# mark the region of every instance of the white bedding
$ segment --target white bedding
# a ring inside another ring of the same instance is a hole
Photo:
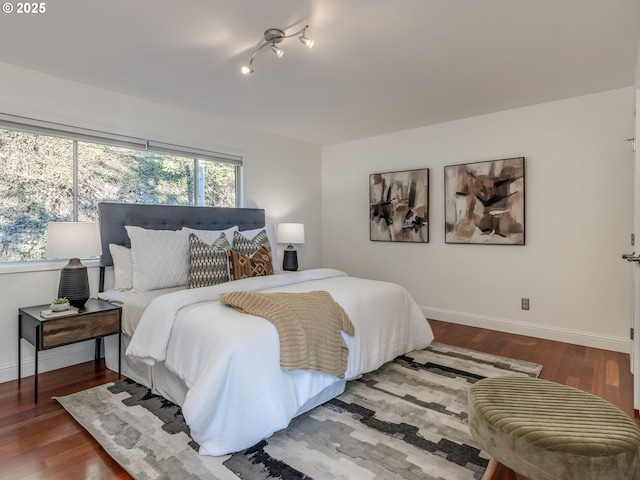
[[[240,313],[217,302],[219,294],[230,291],[299,292],[326,290],[342,306],[355,326],[355,336],[343,335],[349,349],[349,360],[345,379],[353,379],[408,351],[424,348],[434,339],[427,321],[415,302],[405,289],[395,284],[351,277],[338,270],[320,269],[265,277],[251,278],[203,288],[184,290],[161,296],[152,301],[142,315],[126,353],[151,364],[163,361],[168,369],[183,379],[189,389],[182,407],[184,416],[194,440],[200,444],[200,454],[220,455],[245,449],[283,428],[298,414],[326,400],[323,392],[341,393],[345,383],[336,377],[314,372],[281,370],[279,360],[279,339],[274,325],[262,318]]]
[[[162,295],[185,289],[187,288],[182,286],[141,292],[110,290],[98,293],[98,298],[103,300],[122,305],[122,332],[127,335],[132,336],[147,306],[156,298]]]

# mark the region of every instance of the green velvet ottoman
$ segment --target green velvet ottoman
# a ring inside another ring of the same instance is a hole
[[[615,480],[640,479],[640,429],[631,418],[619,409],[601,398],[571,387],[535,378],[524,377],[499,377],[483,379],[472,386],[468,395],[469,415],[469,429],[481,448],[499,462],[515,472],[532,480]]]

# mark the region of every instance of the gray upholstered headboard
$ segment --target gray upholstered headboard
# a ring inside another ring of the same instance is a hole
[[[102,249],[101,262],[101,267],[112,266],[113,262],[109,249],[109,244],[113,243],[119,245],[130,246],[130,241],[125,228],[127,225],[159,230],[178,230],[184,226],[196,229],[211,230],[222,230],[238,224],[240,231],[265,227],[265,213],[263,209],[186,206],[131,204],[100,202],[98,206]]]

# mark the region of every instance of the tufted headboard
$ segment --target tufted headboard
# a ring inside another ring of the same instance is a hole
[[[265,227],[265,213],[263,209],[249,208],[236,208],[160,205],[131,204],[100,202],[98,206],[102,250],[101,263],[101,268],[114,265],[108,245],[112,243],[120,245],[130,246],[130,241],[125,228],[126,225],[158,230],[178,230],[184,226],[196,229],[211,230],[222,230],[238,224],[240,231]]]

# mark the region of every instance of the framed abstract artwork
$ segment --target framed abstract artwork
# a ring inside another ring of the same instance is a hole
[[[445,191],[445,242],[463,244],[488,244],[525,245],[525,157],[513,158],[448,166],[444,168]]]
[[[371,174],[369,179],[370,209],[370,240],[378,241],[428,243],[429,239],[428,217],[429,213],[429,169],[415,169],[402,171]]]

